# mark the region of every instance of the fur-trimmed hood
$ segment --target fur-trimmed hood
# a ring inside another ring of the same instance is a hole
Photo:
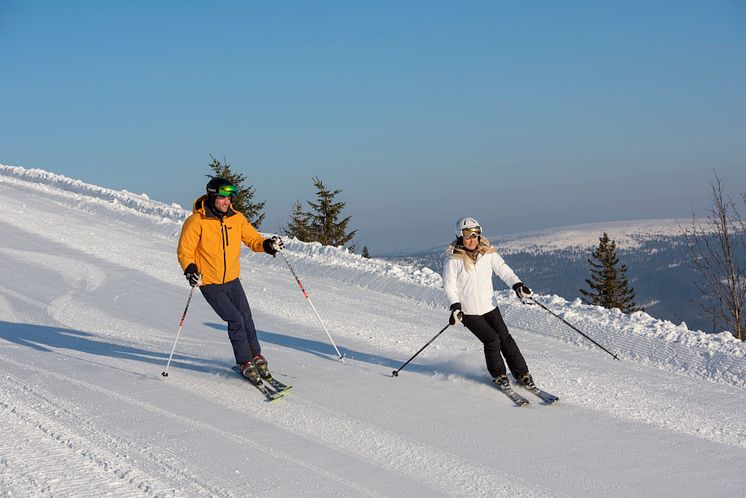
[[[463,260],[466,271],[470,271],[479,256],[496,252],[496,249],[493,247],[488,239],[480,236],[477,248],[472,252],[467,251],[463,245],[462,240],[459,238],[453,241],[446,251],[447,256],[452,259],[459,259]]]

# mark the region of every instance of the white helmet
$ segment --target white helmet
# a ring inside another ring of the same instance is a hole
[[[470,217],[463,217],[457,221],[454,231],[457,237],[462,237],[464,229],[477,229],[481,230],[480,224],[474,218]]]

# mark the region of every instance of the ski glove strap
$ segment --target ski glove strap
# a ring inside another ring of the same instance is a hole
[[[451,305],[450,308],[451,314],[449,318],[449,324],[454,325],[461,322],[463,318],[463,313],[461,310],[461,304],[457,302]]]
[[[198,286],[201,278],[201,275],[195,263],[190,263],[185,270],[184,274],[187,280],[192,287]]]
[[[532,296],[532,291],[526,286],[521,282],[517,282],[512,288],[516,293],[519,299],[523,300]]]

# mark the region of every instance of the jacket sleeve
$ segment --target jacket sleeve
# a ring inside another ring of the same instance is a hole
[[[516,283],[520,282],[520,280],[513,271],[497,253],[492,253],[492,268],[495,273],[508,287],[512,288]]]
[[[450,305],[460,301],[459,292],[457,282],[457,266],[459,261],[451,258],[447,258],[444,263],[444,276],[443,274],[444,289]]]
[[[240,212],[239,215],[243,217],[243,221],[241,231],[241,241],[254,252],[264,252],[263,243],[265,239],[245,218]]]
[[[201,236],[201,223],[198,215],[191,215],[183,224],[177,248],[177,257],[182,270],[185,270],[188,265],[195,262],[195,252]]]

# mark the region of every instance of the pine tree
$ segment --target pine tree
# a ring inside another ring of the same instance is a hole
[[[370,257],[370,255],[367,246],[364,246],[361,254],[363,258],[369,259]]]
[[[617,308],[625,313],[630,313],[644,310],[635,304],[634,288],[630,288],[625,274],[627,270],[626,264],[619,266],[619,260],[616,254],[616,242],[610,239],[605,231],[603,235],[599,240],[599,246],[592,252],[592,258],[588,258],[591,274],[591,279],[585,279],[591,290],[580,289],[581,294],[585,297],[584,301],[588,304],[601,306],[608,309]]]
[[[301,241],[307,242],[311,241],[309,222],[309,214],[304,211],[303,210],[301,202],[296,200],[294,205],[290,223],[282,229],[283,234],[290,237],[294,237]]]
[[[232,172],[230,165],[225,159],[221,162],[210,155],[212,161],[209,165],[213,172],[210,176],[223,178],[231,182],[238,190],[238,194],[231,202],[232,208],[236,211],[243,213],[247,220],[259,231],[262,222],[263,222],[265,215],[262,211],[266,202],[254,202],[255,189],[252,184],[248,188],[243,188],[242,183],[246,180],[245,175]]]
[[[308,213],[308,226],[310,230],[310,240],[319,242],[324,245],[343,246],[352,240],[358,230],[346,232],[351,215],[346,217],[340,221],[337,221],[346,204],[345,202],[334,202],[334,197],[340,193],[340,189],[329,191],[318,177],[314,177],[313,182],[316,189],[317,203],[307,201],[312,210]]]

